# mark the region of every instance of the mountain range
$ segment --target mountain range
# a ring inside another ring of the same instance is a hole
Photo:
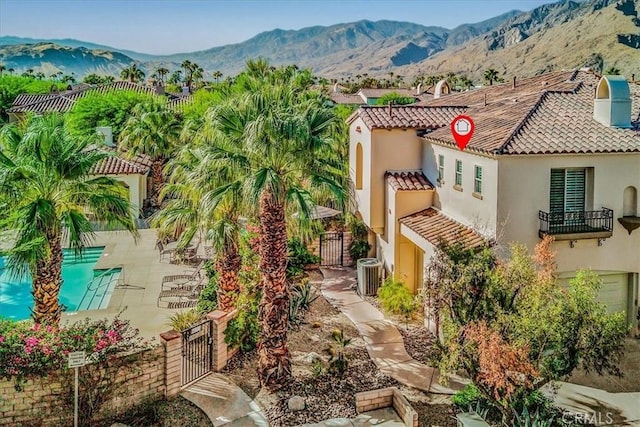
[[[407,76],[448,72],[465,73],[477,80],[486,68],[494,68],[504,75],[526,76],[556,69],[589,66],[618,68],[624,74],[640,74],[640,0],[591,0],[578,2],[565,0],[557,3],[547,4],[526,12],[512,11],[482,22],[461,25],[453,29],[392,21],[364,21],[326,26],[317,26],[294,30],[277,29],[259,34],[243,42],[196,52],[160,56],[140,53],[72,39],[43,40],[6,36],[0,36],[0,62],[19,73],[29,68],[49,75],[59,71],[80,76],[88,73],[115,74],[134,61],[149,72],[160,66],[175,69],[186,59],[199,64],[207,74],[218,70],[229,76],[241,70],[249,58],[266,57],[273,65],[290,64],[312,68],[316,74],[327,77],[343,77],[367,73],[372,76],[390,73]]]

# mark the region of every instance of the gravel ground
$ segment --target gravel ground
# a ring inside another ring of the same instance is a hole
[[[398,327],[398,329],[403,338],[406,349],[409,355],[419,362],[432,366],[438,350],[435,346],[435,337],[426,327],[422,326],[410,325],[408,328]]]

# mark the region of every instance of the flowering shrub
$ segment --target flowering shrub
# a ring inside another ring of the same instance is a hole
[[[150,348],[150,344],[139,337],[139,331],[131,327],[128,322],[117,317],[110,321],[106,319],[95,321],[87,319],[75,323],[67,327],[59,328],[35,324],[31,321],[0,320],[0,378],[14,380],[16,390],[21,390],[24,382],[30,378],[43,377],[54,371],[67,366],[67,357],[69,352],[86,351],[89,363],[101,364],[117,357]]]

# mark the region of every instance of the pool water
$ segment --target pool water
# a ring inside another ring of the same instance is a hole
[[[108,305],[111,293],[115,285],[115,281],[110,279],[119,277],[119,270],[111,270],[105,275],[105,271],[93,270],[105,247],[91,247],[83,250],[81,257],[76,255],[72,249],[64,249],[62,273],[63,282],[59,296],[60,303],[66,307],[66,311],[73,311],[104,308]],[[26,319],[30,317],[33,300],[31,292],[31,277],[15,277],[5,264],[5,260],[0,256],[0,316],[17,320]],[[87,292],[87,284],[91,284],[92,292]],[[95,276],[100,278],[94,280]]]

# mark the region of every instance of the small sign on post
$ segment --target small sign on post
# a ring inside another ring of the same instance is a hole
[[[68,355],[68,368],[75,368],[75,384],[74,407],[74,427],[78,426],[78,368],[84,366],[86,363],[86,357],[84,351],[79,351],[75,352],[70,352]]]

